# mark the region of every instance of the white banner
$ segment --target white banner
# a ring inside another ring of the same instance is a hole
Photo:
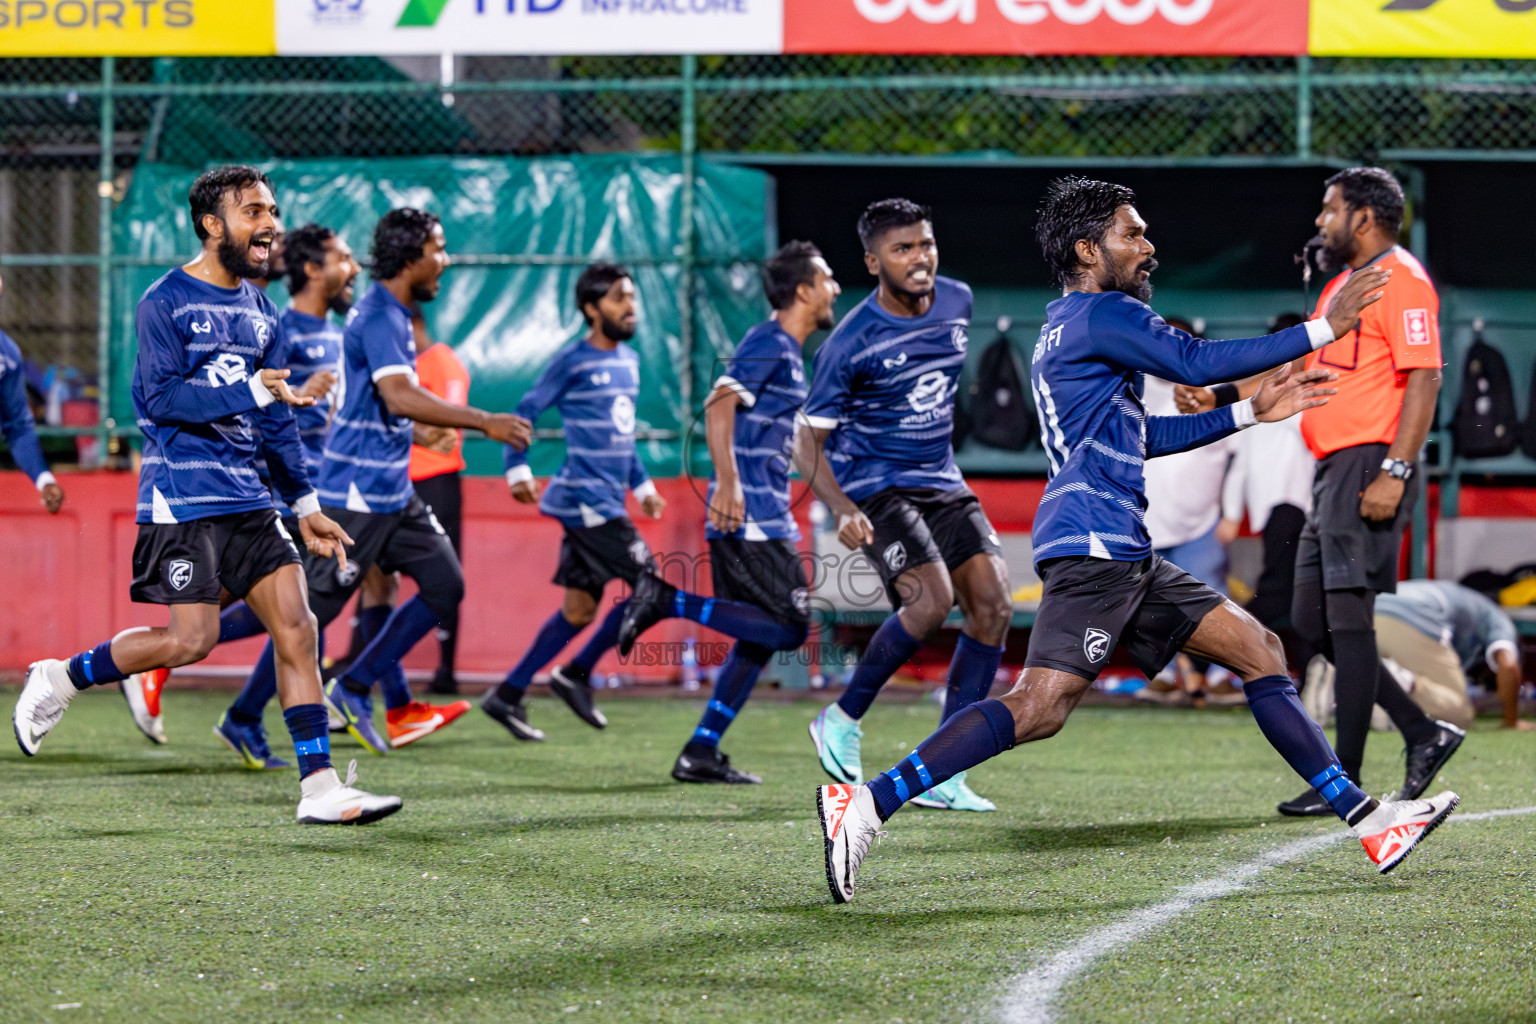
[[[473,55],[755,53],[781,53],[783,37],[783,0],[277,0],[277,48],[284,55],[430,54],[453,53]]]

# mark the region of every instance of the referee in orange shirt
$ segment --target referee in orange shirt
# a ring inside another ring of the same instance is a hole
[[[1291,624],[1302,637],[1329,656],[1336,666],[1336,752],[1345,771],[1362,789],[1361,766],[1373,705],[1380,703],[1403,734],[1408,753],[1404,788],[1389,799],[1417,799],[1457,748],[1465,734],[1453,725],[1428,719],[1380,663],[1373,623],[1375,594],[1395,592],[1403,534],[1424,486],[1419,458],[1435,411],[1442,370],[1436,289],[1418,259],[1396,244],[1405,206],[1403,189],[1388,171],[1357,166],[1328,178],[1314,246],[1322,269],[1343,271],[1321,293],[1319,316],[1353,271],[1373,265],[1392,271],[1381,300],[1365,309],[1355,331],[1307,356],[1306,367],[1336,369],[1338,394],[1329,404],[1302,413],[1301,433],[1317,460],[1313,507],[1299,542]],[[1312,789],[1278,808],[1286,815],[1331,814],[1330,805]]]

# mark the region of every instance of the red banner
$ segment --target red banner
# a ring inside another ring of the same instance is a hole
[[[785,53],[1011,54],[1297,55],[1307,52],[1308,0],[785,0]]]

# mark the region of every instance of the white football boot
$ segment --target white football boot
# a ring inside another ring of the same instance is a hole
[[[855,877],[873,838],[885,835],[872,794],[868,787],[840,784],[819,787],[817,796],[818,812],[824,835],[826,877],[834,901],[841,904],[851,901],[855,888]]]
[[[1380,873],[1385,874],[1391,871],[1431,832],[1447,818],[1459,803],[1459,795],[1450,791],[1444,791],[1429,799],[1383,802],[1369,815],[1353,826],[1353,830],[1360,839],[1367,855]]]
[[[356,777],[356,760],[351,760],[345,782],[341,780],[334,768],[328,768],[305,777],[301,782],[301,799],[298,805],[296,816],[299,823],[356,825],[365,824],[384,818],[400,809],[403,802],[399,796],[378,796],[353,788]]]
[[[13,725],[16,738],[23,753],[30,757],[37,753],[43,740],[58,723],[70,701],[79,692],[69,679],[66,661],[47,659],[30,664],[23,690],[13,713]]]

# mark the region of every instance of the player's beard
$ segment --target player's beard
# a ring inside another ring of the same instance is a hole
[[[270,279],[275,276],[271,258],[258,262],[251,261],[248,254],[251,244],[259,237],[271,239],[270,235],[256,236],[246,239],[243,243],[236,241],[227,230],[217,247],[217,257],[222,267],[233,276],[244,279]]]
[[[436,279],[431,282],[416,284],[411,287],[411,296],[416,303],[423,303],[435,300],[440,290],[440,279]]]
[[[1320,233],[1309,245],[1315,252],[1315,261],[1320,270],[1327,272],[1345,270],[1358,253],[1358,241],[1351,236],[1341,244],[1334,244],[1327,236]]]
[[[602,335],[615,342],[627,342],[636,334],[636,325],[619,321],[612,321],[605,314],[601,319]]]
[[[1111,281],[1108,290],[1122,292],[1145,303],[1150,302],[1154,289],[1150,279],[1150,274],[1160,265],[1155,258],[1149,257],[1131,267],[1120,264],[1111,264]],[[1149,275],[1147,281],[1141,281],[1138,276],[1141,271],[1147,271]]]
[[[349,281],[342,291],[328,301],[327,305],[329,310],[339,316],[344,317],[348,314],[352,306],[351,296],[353,288],[353,282]]]

